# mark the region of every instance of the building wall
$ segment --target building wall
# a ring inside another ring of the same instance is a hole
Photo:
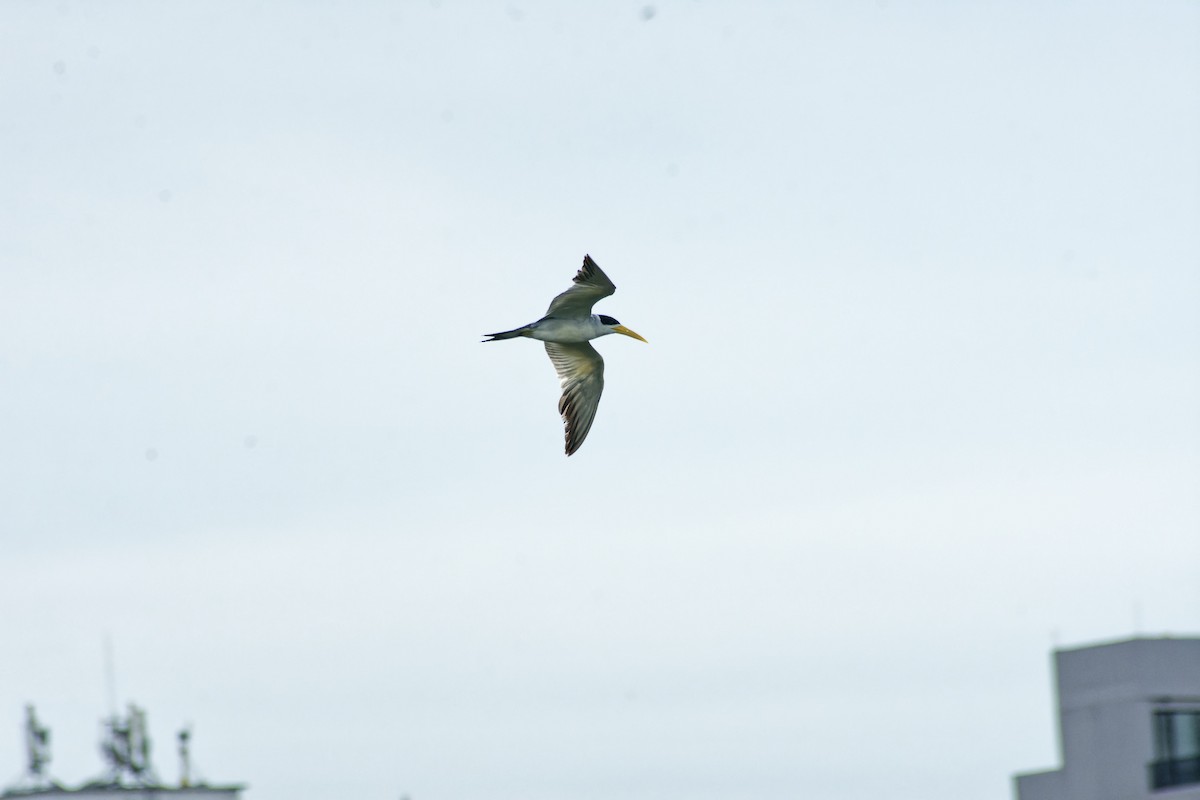
[[[1016,795],[1019,800],[1061,800],[1068,796],[1064,787],[1062,770],[1051,771],[1018,775],[1016,779]]]

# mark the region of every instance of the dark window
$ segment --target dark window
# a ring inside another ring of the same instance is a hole
[[[1150,765],[1150,785],[1155,789],[1200,783],[1200,711],[1156,711],[1153,718],[1155,759]]]

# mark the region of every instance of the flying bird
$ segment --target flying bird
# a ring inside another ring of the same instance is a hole
[[[615,332],[646,342],[643,337],[622,325],[612,316],[592,314],[592,307],[598,301],[615,293],[616,287],[589,255],[585,255],[583,265],[574,278],[572,286],[552,300],[545,316],[537,321],[513,330],[489,334],[486,342],[522,337],[541,340],[561,382],[562,392],[558,407],[565,424],[565,452],[569,456],[577,451],[587,436],[593,422],[603,388],[604,360],[589,341]]]

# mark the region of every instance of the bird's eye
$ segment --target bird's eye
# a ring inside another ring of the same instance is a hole
[[[620,324],[616,319],[610,316],[604,315],[599,315],[599,318],[602,324],[613,326]]]

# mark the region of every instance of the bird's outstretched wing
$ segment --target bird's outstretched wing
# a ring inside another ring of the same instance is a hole
[[[578,450],[587,436],[595,416],[603,388],[604,361],[598,352],[587,342],[570,344],[545,342],[545,348],[561,382],[563,392],[559,402],[559,411],[563,418],[565,427],[565,451],[568,456]]]
[[[545,316],[572,317],[584,317],[591,314],[593,305],[602,298],[612,295],[616,290],[615,286],[589,255],[585,255],[583,265],[573,279],[574,285],[553,299]]]

